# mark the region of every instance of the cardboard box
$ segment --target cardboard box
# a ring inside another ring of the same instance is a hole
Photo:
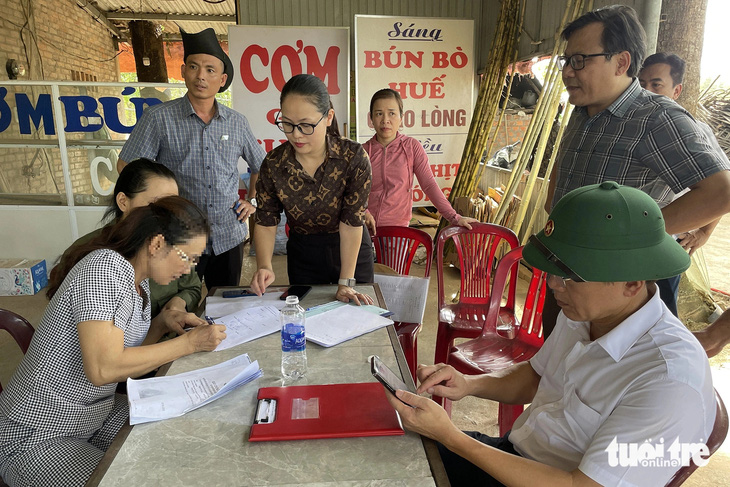
[[[6,296],[23,295],[32,295],[37,293],[46,286],[48,282],[46,264],[46,260],[10,259],[0,259],[0,295]]]

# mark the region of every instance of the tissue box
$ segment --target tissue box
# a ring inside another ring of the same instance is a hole
[[[32,295],[37,293],[48,284],[46,264],[46,260],[10,259],[0,259],[0,295],[6,296],[23,295]]]

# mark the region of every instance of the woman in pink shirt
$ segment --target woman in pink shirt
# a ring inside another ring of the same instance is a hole
[[[391,89],[383,89],[376,92],[371,99],[369,112],[376,134],[363,145],[369,156],[372,168],[372,186],[368,202],[368,209],[365,215],[365,223],[371,234],[376,235],[376,226],[408,226],[411,219],[413,178],[415,174],[422,189],[444,218],[450,222],[471,229],[470,223],[479,220],[460,216],[448,202],[435,180],[425,150],[417,140],[399,133],[403,112],[403,103],[399,93]]]

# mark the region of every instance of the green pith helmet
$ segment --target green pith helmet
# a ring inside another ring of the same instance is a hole
[[[687,253],[665,230],[665,224],[659,207],[652,198],[640,190],[609,181],[576,189],[560,199],[551,212],[544,230],[533,236],[523,250],[523,256],[530,265],[554,275],[580,281],[614,282],[663,279],[680,274],[690,266],[690,259]]]

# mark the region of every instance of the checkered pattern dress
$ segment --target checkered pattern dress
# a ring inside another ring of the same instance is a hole
[[[136,292],[133,266],[117,252],[106,249],[91,252],[72,269],[49,304],[25,356],[8,385],[0,395],[0,474],[10,486],[62,486],[83,485],[98,463],[121,426],[128,420],[128,408],[125,396],[115,396],[116,383],[96,387],[87,378],[84,371],[76,324],[87,321],[111,321],[124,332],[124,347],[140,346],[147,333],[150,323],[149,287],[146,280],[141,283],[143,297]]]

